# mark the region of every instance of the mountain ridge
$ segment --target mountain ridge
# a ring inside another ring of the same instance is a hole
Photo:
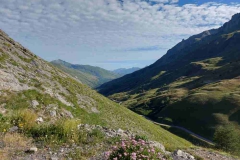
[[[97,87],[102,84],[109,81],[120,77],[121,76],[112,72],[96,66],[86,65],[72,64],[67,62],[63,60],[58,59],[58,60],[51,61],[50,63],[69,74],[72,76],[76,78],[83,83],[88,85],[93,88]]]

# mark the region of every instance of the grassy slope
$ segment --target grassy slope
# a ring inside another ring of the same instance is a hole
[[[51,61],[52,64],[65,72],[70,74],[71,76],[75,77],[83,83],[88,85],[93,88],[97,87],[100,85],[109,81],[117,78],[121,76],[112,72],[101,68],[88,65],[77,65],[71,64],[67,62],[61,60]]]
[[[12,73],[11,70],[16,71],[15,75],[21,83],[29,85],[32,89],[17,92],[2,90],[5,94],[1,94],[0,99],[0,104],[6,103],[5,108],[11,113],[25,108],[29,108],[38,114],[43,114],[42,112],[46,110],[46,106],[50,104],[58,104],[59,107],[66,109],[72,112],[75,118],[80,118],[83,123],[94,124],[98,124],[117,129],[120,128],[131,131],[138,134],[147,136],[151,139],[161,142],[167,147],[171,149],[178,148],[182,148],[191,146],[190,143],[170,133],[148,121],[131,111],[111,101],[70,77],[63,72],[36,56],[20,46],[17,46],[13,40],[5,36],[2,36],[1,32],[1,42],[0,40],[1,51],[1,70],[6,70]],[[85,97],[85,101],[80,102],[87,107],[92,107],[92,102],[101,113],[93,113],[89,112],[85,109],[79,107],[79,100],[77,95],[81,95],[81,97]],[[54,89],[54,93],[58,93],[68,101],[74,105],[72,106],[68,106],[62,102],[57,98],[46,93],[46,89]],[[31,108],[31,100],[36,100],[39,102],[39,106],[35,109]],[[20,70],[26,73],[24,76],[20,76]],[[1,132],[5,129],[2,125]],[[47,118],[45,119],[51,120],[51,116]],[[33,77],[28,77],[33,74]],[[12,127],[10,126],[3,126],[6,127]],[[24,54],[25,58],[22,57]]]

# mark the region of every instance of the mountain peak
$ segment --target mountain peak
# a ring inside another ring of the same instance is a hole
[[[240,30],[240,13],[236,13],[238,14],[233,15],[230,21],[225,23],[222,27],[219,28],[219,30],[223,32],[228,33],[232,32],[236,30]]]

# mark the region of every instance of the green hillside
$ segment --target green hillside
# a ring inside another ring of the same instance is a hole
[[[69,74],[75,78],[76,78],[84,84],[85,84],[93,88],[97,87],[102,84],[112,80],[120,77],[120,75],[104,69],[99,67],[96,67],[88,65],[79,65],[71,64],[67,62],[60,60],[56,60],[51,62],[54,66]]]
[[[104,84],[99,87],[99,92],[119,102],[136,112],[150,117],[156,121],[178,125],[186,128],[207,138],[212,139],[216,128],[220,125],[227,125],[231,124],[235,126],[236,130],[240,128],[240,105],[239,101],[240,93],[240,78],[240,14],[235,14],[231,20],[218,29],[210,30],[194,36],[179,43],[171,49],[161,58],[153,64],[145,68],[131,74]]]
[[[70,149],[67,155],[74,159],[83,159],[88,158],[96,154],[99,150],[103,152],[105,147],[117,140],[113,138],[107,139],[102,136],[99,130],[94,130],[91,132],[87,130],[76,130],[76,125],[82,124],[91,125],[99,125],[113,129],[119,129],[128,130],[135,134],[142,136],[147,136],[150,140],[154,140],[163,143],[167,149],[172,150],[178,148],[184,148],[192,146],[189,142],[174,135],[131,111],[111,101],[85,85],[80,83],[76,80],[64,72],[54,67],[49,63],[41,59],[13,40],[0,30],[0,112],[0,140],[3,140],[5,147],[0,149],[0,156],[4,159],[20,158],[25,159],[27,155],[26,149],[32,146],[37,146],[39,150],[37,153],[52,156],[49,152],[54,152],[62,147]]]

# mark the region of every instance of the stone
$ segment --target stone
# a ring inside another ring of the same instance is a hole
[[[57,159],[59,158],[54,156],[49,159],[51,160],[59,160]]]
[[[19,128],[16,126],[14,126],[10,128],[9,131],[10,132],[16,132]]]
[[[35,100],[32,100],[31,104],[32,102],[32,107],[37,107],[39,104],[39,102]]]
[[[57,115],[57,114],[56,110],[52,110],[51,112],[50,110],[50,116],[52,117],[56,117]]]
[[[2,114],[4,114],[8,111],[4,108],[6,105],[6,103],[4,103],[0,105],[0,113]]]
[[[117,134],[121,135],[125,132],[123,130],[119,128],[117,131]]]
[[[176,151],[172,154],[173,160],[194,160],[195,158],[191,155],[181,150],[178,150]]]
[[[32,147],[28,150],[31,152],[35,152],[34,153],[38,151],[38,148],[36,147]]]
[[[40,123],[44,122],[43,118],[41,117],[40,117],[36,119],[36,122]]]
[[[91,107],[91,111],[94,113],[99,113],[100,111],[95,107]]]
[[[70,111],[64,110],[65,115],[70,118],[74,118],[74,117]]]
[[[165,148],[161,143],[153,141],[150,142],[150,147],[155,147],[159,149],[164,152],[165,152]]]

